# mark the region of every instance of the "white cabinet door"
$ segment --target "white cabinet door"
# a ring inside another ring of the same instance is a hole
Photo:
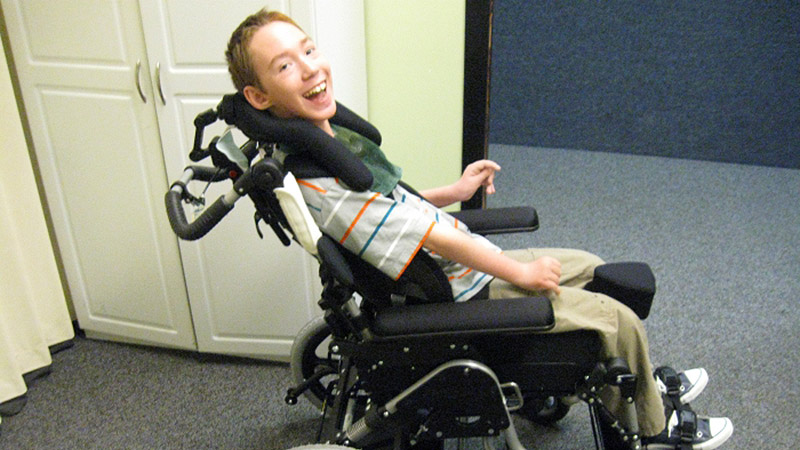
[[[296,331],[311,317],[314,293],[312,289],[316,280],[309,262],[297,248],[284,248],[267,227],[261,227],[268,233],[262,241],[255,232],[252,203],[243,198],[228,216],[207,235],[198,241],[180,243],[182,262],[199,351],[286,358]],[[140,6],[156,100],[164,154],[169,180],[177,180],[187,163],[194,136],[193,118],[200,112],[215,107],[223,95],[234,91],[225,63],[224,52],[231,33],[246,16],[264,7],[286,11],[285,2],[256,0],[225,3],[210,1],[180,0],[176,1],[142,0]],[[231,186],[228,181],[209,186],[206,195],[208,205]],[[224,130],[224,122],[219,122],[207,129],[204,144]],[[189,186],[196,192],[202,191],[205,185],[199,183]],[[187,207],[187,218],[193,214]]]
[[[252,206],[246,198],[210,233],[198,242],[177,242],[167,223],[163,200],[169,182],[177,179],[185,166],[194,135],[193,118],[200,112],[216,106],[222,95],[233,91],[223,56],[231,32],[248,15],[265,6],[289,13],[326,51],[337,70],[337,97],[356,111],[366,115],[366,73],[362,1],[264,0],[221,2],[214,0],[71,0],[67,2],[2,0],[39,164],[71,293],[81,327],[93,336],[224,353],[285,359],[296,333],[318,310],[320,290],[316,262],[295,245],[285,249],[263,223],[264,241],[255,234]],[[209,202],[230,188],[227,182],[207,189]],[[225,126],[220,122],[207,130],[205,144]]]
[[[321,290],[315,261],[298,246],[283,247],[267,225],[261,225],[266,237],[262,240],[256,234],[253,217],[254,209],[248,199],[243,199],[221,224],[199,241],[179,243],[199,351],[287,358],[296,332],[313,316],[321,312],[316,305]],[[307,0],[239,1],[222,4],[214,0],[139,0],[154,88],[157,93],[157,108],[167,172],[170,179],[177,179],[189,161],[187,157],[194,138],[193,118],[200,112],[215,107],[223,95],[234,92],[227,69],[224,54],[230,34],[245,17],[265,7],[291,15],[310,34],[318,33],[333,46],[351,48],[350,53],[338,58],[343,64],[342,80],[353,78],[361,81],[359,94],[349,94],[349,98],[359,98],[361,110],[365,109],[366,97],[363,13],[361,2],[345,1],[329,2],[337,7],[335,15],[324,11],[315,2]],[[209,203],[231,187],[229,181],[209,188],[206,194]],[[219,122],[206,130],[204,145],[224,130],[224,123]],[[342,27],[338,33],[330,30],[346,16],[362,27]],[[345,42],[345,39],[357,42],[355,46]],[[203,186],[194,185],[195,190],[202,190]]]
[[[63,3],[44,0],[2,0],[11,46],[46,197],[70,292],[80,324],[88,332],[130,340],[182,348],[196,348],[176,239],[171,232],[164,213],[163,198],[167,185],[145,49],[137,4],[134,0],[106,1],[72,0]]]

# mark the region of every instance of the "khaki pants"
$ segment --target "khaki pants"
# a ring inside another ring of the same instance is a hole
[[[581,289],[592,279],[595,267],[604,263],[599,257],[584,251],[567,249],[523,249],[503,252],[508,256],[520,262],[529,262],[543,256],[552,256],[562,263],[561,294],[557,295],[551,292],[544,293],[552,301],[555,318],[555,327],[548,333],[556,333],[582,329],[598,331],[606,357],[620,357],[627,361],[633,373],[637,375],[637,392],[635,403],[639,425],[639,431],[642,436],[651,436],[660,433],[665,427],[664,409],[660,393],[653,377],[646,334],[642,322],[630,308],[607,296]],[[528,296],[532,293],[500,279],[496,279],[490,283],[490,299]],[[622,400],[616,388],[604,389],[602,397],[606,405],[617,417],[621,417]]]

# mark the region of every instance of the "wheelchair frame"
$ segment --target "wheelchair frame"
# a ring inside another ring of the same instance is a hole
[[[264,220],[287,247],[295,239],[319,259],[323,292],[319,304],[325,316],[311,321],[297,336],[291,355],[291,369],[297,385],[287,391],[285,402],[295,405],[302,394],[323,411],[318,442],[369,449],[417,449],[440,448],[444,439],[505,436],[507,448],[523,449],[514,429],[512,411],[542,424],[562,419],[570,408],[559,399],[575,394],[589,406],[596,448],[639,449],[640,443],[633,400],[637,381],[624,360],[599,361],[599,339],[589,331],[553,334],[541,334],[553,326],[552,308],[546,298],[513,299],[511,304],[500,300],[429,304],[376,309],[364,287],[373,275],[356,274],[351,267],[353,257],[325,235],[311,246],[298,235],[298,222],[283,210],[274,190],[283,188],[285,175],[281,164],[271,157],[271,143],[248,141],[240,149],[250,164],[244,168],[215,137],[207,149],[200,148],[204,128],[218,119],[218,113],[210,109],[197,117],[195,140],[190,158],[196,162],[211,156],[214,167],[192,165],[170,188],[165,199],[171,225],[180,239],[200,239],[220,221],[243,195],[253,200],[257,232],[263,237],[258,224]],[[192,180],[214,182],[231,179],[234,188],[218,199],[190,224],[186,219],[181,203],[201,203],[187,188]],[[625,417],[614,418],[598,396],[601,390],[612,386],[619,389],[628,403]],[[539,223],[534,209],[523,210],[528,225],[491,223],[483,229],[488,233],[536,229]],[[552,358],[551,340],[585,351],[578,360]],[[521,361],[507,351],[510,342],[525,342],[529,358]],[[467,224],[482,220],[479,212],[469,211],[463,216]],[[620,285],[613,280],[600,280],[603,290]],[[498,211],[498,217],[508,217],[507,211]]]

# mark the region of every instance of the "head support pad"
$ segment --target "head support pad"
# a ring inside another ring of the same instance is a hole
[[[274,117],[268,112],[255,109],[249,104],[241,93],[224,95],[217,108],[217,115],[228,124],[236,126],[249,138],[262,142],[284,144],[298,150],[305,149],[307,157],[328,171],[330,175],[339,178],[352,189],[360,191],[369,189],[373,182],[372,174],[363,163],[340,142],[306,120],[300,119],[283,119]],[[337,112],[330,122],[345,127],[361,134],[379,145],[381,141],[381,136],[377,129],[341,104],[337,103]]]

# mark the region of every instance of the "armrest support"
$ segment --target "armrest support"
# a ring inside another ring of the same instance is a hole
[[[538,215],[534,207],[507,207],[501,208],[466,210],[450,213],[460,221],[467,224],[472,232],[484,235],[518,232],[528,232],[537,230],[539,226]],[[402,180],[398,183],[407,190],[415,195],[422,197],[420,193]]]
[[[539,228],[538,215],[534,207],[507,207],[503,208],[498,208],[474,210],[465,210],[453,213],[452,215],[469,226],[470,230],[479,234],[495,234],[517,232],[525,232],[534,231]]]

